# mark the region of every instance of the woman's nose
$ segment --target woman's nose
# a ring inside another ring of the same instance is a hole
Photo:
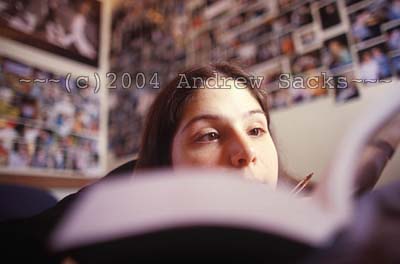
[[[238,138],[232,147],[231,157],[231,162],[232,166],[239,168],[247,166],[252,163],[256,162],[256,154],[249,141],[245,139],[239,138]]]

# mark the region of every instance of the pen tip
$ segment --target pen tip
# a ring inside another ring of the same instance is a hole
[[[306,176],[305,180],[307,180],[307,181],[311,179],[314,174],[313,172],[311,173],[307,176]]]

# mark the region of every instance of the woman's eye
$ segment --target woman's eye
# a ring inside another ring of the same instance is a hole
[[[219,137],[218,133],[214,132],[210,132],[210,133],[205,134],[201,136],[196,140],[199,142],[203,142],[214,141],[218,139],[219,139]]]
[[[264,129],[260,128],[256,127],[258,128],[254,128],[249,131],[249,134],[255,136],[259,136],[265,133]]]

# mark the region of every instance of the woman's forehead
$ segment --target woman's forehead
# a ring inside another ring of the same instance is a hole
[[[241,116],[249,111],[262,110],[262,107],[251,93],[248,88],[242,89],[235,87],[231,88],[219,89],[203,87],[203,88],[197,90],[184,109],[183,119],[197,115],[207,114],[237,117],[237,116]]]

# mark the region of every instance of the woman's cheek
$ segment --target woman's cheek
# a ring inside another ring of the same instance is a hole
[[[255,147],[256,153],[259,159],[263,160],[263,162],[272,165],[276,163],[277,163],[277,153],[275,145],[270,137],[266,140],[261,142],[258,142],[258,144],[255,144]]]
[[[210,146],[200,146],[202,147],[188,149],[186,153],[186,157],[187,163],[191,164],[189,165],[205,166],[217,164],[219,159],[218,157],[219,153],[218,150]]]

